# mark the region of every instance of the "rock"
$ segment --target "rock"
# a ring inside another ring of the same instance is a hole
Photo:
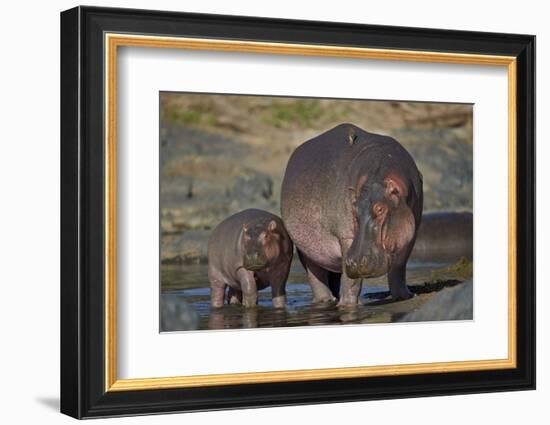
[[[222,157],[227,159],[238,158],[247,153],[248,147],[223,136],[216,134],[181,126],[163,126],[161,134],[161,169],[171,161],[180,157]]]
[[[278,213],[278,200],[274,199],[273,177],[251,166],[260,163],[256,160],[250,161],[250,166],[246,166],[246,158],[254,153],[254,147],[244,145],[224,137],[182,127],[165,127],[162,133],[160,197],[161,213],[161,229],[164,236],[178,234],[187,229],[211,229],[228,216],[244,209],[254,207]],[[262,153],[270,153],[264,149]]]
[[[435,128],[427,130],[411,129],[393,131],[391,135],[401,142],[413,156],[424,178],[424,210],[442,210],[471,211],[473,207],[473,145],[465,142],[464,129],[457,129]]]
[[[189,305],[182,294],[178,294],[162,293],[160,300],[160,313],[161,311],[160,324],[161,332],[194,330],[198,329],[199,319],[198,313]]]
[[[443,289],[418,309],[405,315],[399,320],[403,322],[434,321],[457,320],[473,320],[473,283],[471,279],[461,284]]]
[[[188,230],[178,234],[170,235],[162,237],[161,242],[161,263],[166,264],[181,264],[204,263],[207,261],[207,250],[209,231],[205,230]]]
[[[273,182],[270,177],[262,173],[254,172],[247,175],[240,176],[236,178],[229,192],[229,196],[240,202],[254,201],[263,199],[267,200],[271,199],[273,192]]]

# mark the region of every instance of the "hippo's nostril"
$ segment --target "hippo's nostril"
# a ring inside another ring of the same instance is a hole
[[[346,266],[352,268],[356,268],[357,266],[357,264],[355,260],[351,259],[347,259],[346,262]]]

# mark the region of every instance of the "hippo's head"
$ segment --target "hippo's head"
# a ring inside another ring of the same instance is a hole
[[[349,278],[364,278],[380,276],[386,273],[391,265],[394,258],[401,255],[408,249],[415,235],[415,220],[411,209],[407,204],[408,192],[407,187],[398,175],[390,175],[383,178],[370,179],[364,175],[353,190],[352,203],[354,211],[354,239],[345,259],[345,271]]]
[[[269,266],[271,262],[279,256],[280,250],[280,242],[281,236],[278,229],[280,225],[274,220],[264,221],[252,223],[243,225],[243,235],[242,239],[244,256],[243,257],[243,265],[245,269],[253,271],[261,270]]]

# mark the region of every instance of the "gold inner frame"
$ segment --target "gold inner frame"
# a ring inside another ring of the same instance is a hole
[[[105,391],[121,391],[261,383],[379,376],[490,370],[515,368],[517,363],[516,352],[516,254],[517,250],[516,207],[516,58],[512,56],[503,56],[366,48],[209,39],[168,37],[106,33],[104,41],[105,51],[105,185],[105,353]],[[372,366],[205,375],[118,379],[116,369],[117,356],[116,293],[116,233],[116,186],[116,148],[117,50],[119,46],[241,52],[271,54],[317,56],[400,61],[502,66],[507,67],[508,77],[508,357],[503,359]]]

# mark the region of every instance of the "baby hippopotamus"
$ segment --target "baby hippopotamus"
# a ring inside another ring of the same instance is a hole
[[[421,220],[423,205],[422,177],[411,155],[393,138],[368,132],[351,124],[342,124],[300,145],[289,159],[281,190],[281,204],[282,218],[308,274],[315,302],[331,302],[337,299],[340,305],[354,305],[358,303],[361,289],[361,279],[379,276],[387,273],[390,292],[394,299],[405,299],[412,296],[406,284],[406,264],[414,243]]]
[[[211,305],[216,308],[223,306],[226,286],[228,287],[227,299],[230,304],[242,304],[247,307],[254,307],[257,302],[257,291],[270,286],[272,290],[272,302],[274,307],[281,308],[286,305],[286,297],[285,288],[293,255],[293,244],[280,218],[266,211],[255,209],[247,209],[231,216],[219,224],[210,235],[208,246],[208,273],[211,290]]]

